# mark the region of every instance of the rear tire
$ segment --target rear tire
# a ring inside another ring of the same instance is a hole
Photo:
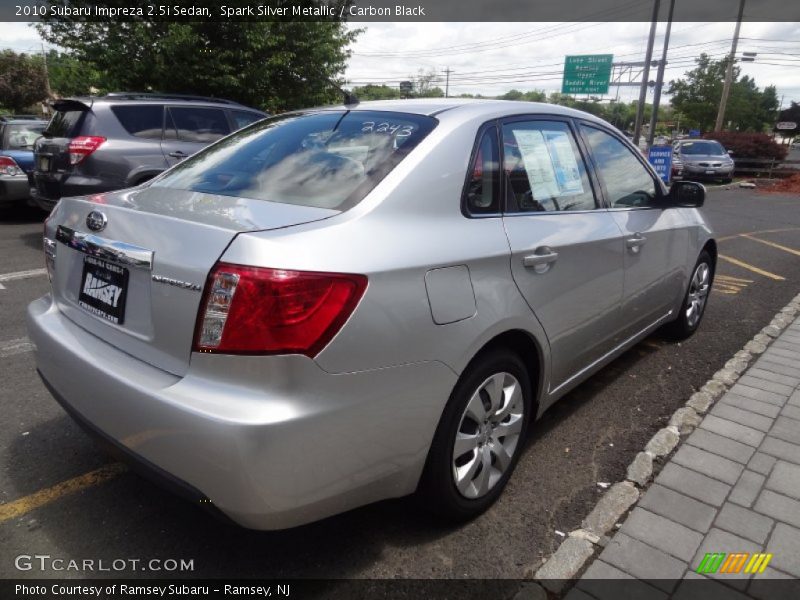
[[[518,355],[506,349],[497,349],[478,356],[466,369],[456,385],[446,406],[433,440],[417,494],[424,507],[443,519],[454,522],[469,520],[479,515],[491,506],[501,494],[516,465],[524,443],[533,404],[531,387],[526,367]]]
[[[677,319],[665,326],[663,330],[668,338],[678,341],[690,337],[698,328],[702,320],[710,291],[714,267],[709,253],[703,250],[700,254],[694,269]]]

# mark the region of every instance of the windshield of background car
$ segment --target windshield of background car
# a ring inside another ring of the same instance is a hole
[[[711,155],[716,156],[726,154],[724,149],[717,141],[699,141],[695,142],[686,142],[681,145],[681,153],[687,155]]]
[[[27,123],[23,124],[12,124],[8,126],[8,149],[19,150],[30,149],[37,138],[41,136],[45,127],[45,123]]]
[[[322,208],[345,210],[357,204],[406,156],[427,136],[437,123],[435,119],[422,115],[376,111],[320,111],[322,112],[285,115],[260,121],[233,134],[188,159],[152,182],[152,187],[171,188]]]

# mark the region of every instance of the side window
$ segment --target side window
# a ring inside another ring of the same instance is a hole
[[[557,212],[595,209],[597,206],[584,164],[569,126],[565,122],[553,121],[520,121],[504,124],[503,129],[503,173],[506,179],[509,212]]]
[[[609,201],[612,207],[652,207],[657,205],[658,196],[654,179],[644,165],[637,159],[632,150],[614,136],[599,129],[582,124],[581,129],[586,139],[597,167],[599,175],[605,186]]]
[[[187,107],[172,107],[169,109],[170,119],[167,124],[173,131],[166,137],[182,141],[209,144],[230,133],[230,128],[224,110],[213,108]]]
[[[469,170],[467,185],[465,191],[467,212],[474,215],[487,214],[495,214],[500,212],[500,199],[499,152],[496,128],[490,126],[482,135]]]
[[[235,129],[240,129],[254,122],[261,120],[265,117],[257,113],[248,111],[232,110],[231,115],[233,119]]]
[[[112,106],[111,110],[128,133],[137,137],[152,139],[161,139],[163,127],[163,105],[119,105],[117,106]]]

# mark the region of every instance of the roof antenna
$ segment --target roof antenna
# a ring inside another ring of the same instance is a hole
[[[339,83],[332,79],[327,80],[342,94],[343,98],[343,104],[346,106],[357,106],[360,102],[356,95],[340,86]]]

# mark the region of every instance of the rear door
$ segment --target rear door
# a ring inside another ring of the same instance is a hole
[[[621,231],[594,191],[594,185],[569,121],[544,118],[506,120],[502,125],[503,168],[506,192],[505,226],[511,248],[511,270],[517,285],[541,323],[548,337],[552,352],[551,393],[566,384],[612,349],[618,340],[620,302],[623,288],[623,260]]]
[[[665,319],[685,290],[684,272],[689,246],[689,232],[679,210],[665,208],[665,193],[658,178],[646,163],[642,156],[614,133],[594,124],[582,123],[580,129],[589,149],[610,208],[610,213],[623,232],[625,238],[624,249],[625,277],[623,311],[626,336],[631,336]]]
[[[164,155],[169,165],[174,165],[228,134],[231,133],[231,127],[225,110],[221,108],[193,106],[168,106],[166,116],[164,139],[161,144]]]

